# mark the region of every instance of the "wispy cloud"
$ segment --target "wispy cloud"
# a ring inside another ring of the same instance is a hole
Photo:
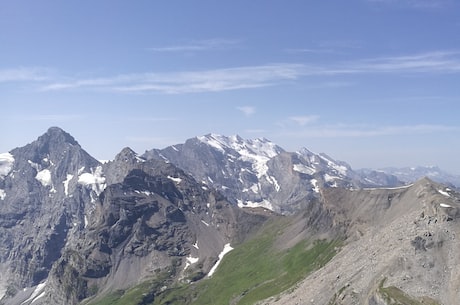
[[[341,124],[333,125],[318,126],[320,125],[311,126],[307,129],[281,132],[283,135],[298,138],[349,138],[370,137],[391,136],[406,135],[427,134],[441,132],[456,132],[460,130],[459,126],[435,125],[425,124],[409,125],[375,126],[361,125],[361,126]]]
[[[436,51],[434,52],[429,52],[405,56],[385,57],[362,60],[356,63],[355,62],[357,71],[368,72],[434,72],[460,72],[460,52],[456,51]]]
[[[242,107],[237,107],[238,110],[242,112],[245,116],[250,116],[254,114],[256,110],[256,108],[251,106],[240,106]]]
[[[174,45],[157,47],[148,48],[148,50],[155,52],[195,52],[200,51],[219,50],[231,48],[235,47],[241,42],[237,40],[223,39],[209,39],[207,40],[201,40],[193,41],[183,44]]]
[[[38,114],[34,115],[14,116],[10,116],[6,118],[15,121],[35,121],[56,122],[63,122],[79,120],[84,119],[84,115],[66,114]]]
[[[370,2],[379,4],[390,5],[400,7],[407,7],[419,9],[425,9],[444,8],[450,6],[455,1],[451,0],[367,0]]]
[[[292,121],[301,126],[304,126],[311,123],[316,122],[319,118],[319,116],[315,115],[307,115],[303,116],[294,116],[289,118],[290,121]]]
[[[5,82],[18,82],[31,81],[33,82],[49,80],[50,78],[50,71],[49,69],[33,67],[18,67],[16,68],[4,69],[0,69],[0,83]]]
[[[160,72],[125,74],[95,78],[78,79],[59,81],[49,82],[41,87],[40,91],[53,91],[78,89],[83,90],[96,90],[123,93],[147,93],[178,94],[208,92],[214,92],[275,86],[287,81],[293,81],[303,78],[319,76],[330,76],[393,73],[403,74],[456,73],[460,72],[460,51],[435,51],[409,55],[380,57],[363,59],[357,59],[352,61],[323,64],[293,63],[281,63],[251,66],[247,66],[219,69],[173,72]],[[10,72],[9,77],[3,76],[3,79],[44,79],[40,74],[35,74],[26,70],[23,74],[19,73],[14,77]],[[354,84],[349,82],[326,81],[322,82],[330,87],[348,86]]]
[[[129,74],[112,77],[76,80],[68,82],[60,82],[52,83],[42,87],[41,90],[46,91],[51,91],[69,89],[93,89],[132,93],[141,92],[153,92],[171,94],[189,93],[198,92],[213,92],[270,86],[285,80],[291,80],[299,78],[304,72],[304,66],[296,64],[269,64],[271,65],[251,66],[223,69],[162,73]]]

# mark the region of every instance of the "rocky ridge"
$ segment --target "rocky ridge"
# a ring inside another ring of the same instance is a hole
[[[341,216],[334,219],[344,221],[348,236],[347,243],[335,257],[323,268],[313,273],[296,286],[294,290],[283,294],[275,300],[267,300],[262,304],[332,304],[341,305],[361,304],[370,305],[409,304],[407,300],[412,300],[410,304],[456,304],[460,297],[460,283],[458,279],[460,261],[457,254],[460,250],[457,239],[460,232],[460,194],[451,189],[425,178],[412,185],[403,188],[326,192],[326,200]]]
[[[190,278],[196,280],[204,276],[211,268],[225,245],[240,241],[269,216],[265,212],[243,211],[230,203],[220,194],[196,181],[174,165],[158,160],[144,160],[128,148],[122,150],[111,163],[102,164],[87,154],[71,136],[58,128],[50,128],[45,134],[32,143],[3,155],[1,184],[0,233],[2,249],[0,260],[0,297],[4,304],[75,304],[87,298],[106,292],[129,287],[174,266],[176,271],[170,277],[171,281]]]
[[[326,187],[341,187],[352,188],[386,186],[398,186],[403,184],[393,176],[370,171],[361,174],[352,170],[350,166],[344,162],[337,161],[324,154],[316,154],[304,148],[296,152],[287,152],[280,147],[265,138],[252,140],[245,140],[238,136],[229,137],[213,134],[203,136],[190,139],[183,144],[174,145],[161,150],[155,149],[146,152],[143,156],[147,159],[155,159],[164,160],[172,163],[188,172],[198,180],[220,191],[227,197],[229,201],[241,207],[263,207],[284,214],[293,213],[306,206],[309,200],[321,197],[320,190]]]
[[[154,286],[140,297],[138,304],[151,304],[164,292],[180,284],[192,284],[212,274],[226,252],[250,241],[265,224],[277,218],[283,225],[277,228],[273,252],[286,251],[304,241],[321,239],[340,240],[343,245],[331,261],[306,277],[294,290],[290,290],[276,298],[265,300],[262,304],[350,304],[389,305],[398,301],[398,295],[429,304],[454,304],[459,297],[457,242],[460,195],[452,188],[423,179],[411,185],[403,185],[393,176],[374,171],[358,172],[324,154],[315,154],[306,149],[295,152],[287,152],[267,139],[245,140],[237,136],[229,137],[212,134],[194,138],[162,150],[151,150],[141,156],[126,147],[112,161],[103,164],[86,153],[72,136],[57,127],[52,127],[34,142],[0,155],[0,304],[92,304],[112,293],[126,290],[156,278],[161,286]],[[184,300],[179,298],[174,304],[183,304]]]

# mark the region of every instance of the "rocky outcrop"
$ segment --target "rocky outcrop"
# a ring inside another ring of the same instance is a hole
[[[267,301],[266,304],[298,304],[301,300],[315,304],[335,304],[339,305],[364,304],[372,305],[411,304],[455,304],[460,297],[458,288],[459,259],[457,254],[460,249],[457,237],[460,232],[460,224],[457,212],[460,208],[460,194],[444,186],[423,178],[413,185],[397,189],[347,190],[330,189],[325,192],[326,204],[333,215],[334,223],[343,228],[348,237],[346,243],[339,253],[323,268],[307,277],[295,290],[285,293],[276,300]]]
[[[103,165],[88,155],[71,136],[58,128],[50,128],[48,132],[29,145],[11,151],[13,162],[1,177],[2,201],[0,208],[0,235],[2,251],[0,256],[2,302],[6,304],[76,304],[84,299],[131,287],[144,280],[153,278],[166,270],[170,271],[168,280],[171,285],[180,280],[196,280],[208,273],[225,245],[237,243],[245,239],[249,232],[262,224],[270,215],[263,211],[243,211],[226,201],[224,196],[191,177],[175,166],[162,160],[145,160],[128,148],[123,149],[114,160]]]

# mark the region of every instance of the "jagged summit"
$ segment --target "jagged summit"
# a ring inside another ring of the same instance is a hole
[[[75,138],[59,127],[53,126],[48,129],[46,133],[39,137],[38,140],[39,142],[44,141],[42,142],[50,141],[60,143],[68,143],[72,145],[78,145],[79,147],[79,143],[74,139]]]
[[[261,138],[251,139],[246,140],[239,136],[240,135],[227,136],[216,134],[211,133],[203,136],[195,137],[200,141],[213,147],[222,152],[231,149],[237,152],[242,155],[250,155],[254,154],[261,155],[268,157],[272,157],[284,151],[282,148],[269,140],[265,138]]]
[[[114,161],[125,161],[138,159],[139,157],[137,153],[129,147],[125,147],[116,155]]]

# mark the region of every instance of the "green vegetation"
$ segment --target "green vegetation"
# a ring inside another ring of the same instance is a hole
[[[342,243],[336,240],[301,241],[292,248],[285,250],[278,250],[275,245],[286,224],[283,220],[278,220],[266,226],[252,239],[238,246],[226,255],[213,276],[194,283],[178,285],[166,288],[165,284],[159,285],[159,280],[148,282],[119,294],[111,295],[100,301],[92,304],[97,305],[111,304],[116,305],[128,305],[191,304],[195,305],[216,304],[236,304],[240,305],[251,304],[278,294],[292,287],[309,273],[323,266],[335,255],[337,247]]]
[[[430,298],[424,297],[419,300],[415,299],[411,297],[395,286],[383,287],[386,278],[380,282],[379,289],[380,294],[389,305],[440,305],[440,303]]]

